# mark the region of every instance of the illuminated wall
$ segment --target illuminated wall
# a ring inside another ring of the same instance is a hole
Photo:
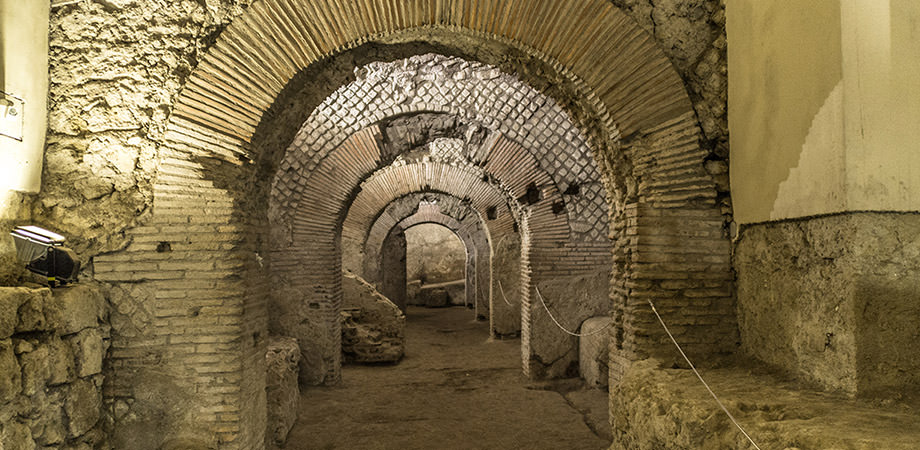
[[[0,192],[4,193],[8,190],[38,192],[41,180],[42,160],[47,119],[48,61],[48,35],[50,2],[38,1],[0,0],[0,90],[23,101],[24,105],[7,97],[0,97]]]
[[[920,42],[916,22],[920,14],[920,3],[904,0],[860,0],[774,1],[738,0],[728,3],[729,65],[729,122],[731,134],[731,184],[737,222],[752,223],[848,211],[912,211],[920,209],[920,153],[916,151],[920,140],[920,75]]]

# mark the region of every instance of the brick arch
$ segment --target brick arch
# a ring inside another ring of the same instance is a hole
[[[384,151],[381,147],[380,124],[354,135],[316,164],[301,190],[302,198],[293,211],[288,242],[274,242],[276,250],[272,254],[273,298],[280,299],[273,306],[272,330],[302,340],[305,361],[317,354],[326,355],[320,364],[305,367],[301,374],[311,374],[323,370],[332,380],[339,376],[338,343],[339,335],[337,317],[341,302],[340,281],[340,240],[328,238],[341,225],[343,232],[360,229],[350,221],[367,224],[390,199],[412,192],[431,189],[441,190],[488,203],[481,210],[507,200],[496,197],[486,201],[479,198],[492,191],[481,189],[483,178],[498,180],[508,199],[521,199],[536,193],[527,208],[528,220],[520,232],[527,236],[527,251],[522,251],[520,291],[522,351],[525,374],[535,370],[542,376],[563,376],[572,364],[577,364],[577,340],[557,328],[539,306],[530,302],[532,283],[551,283],[561,287],[571,278],[575,284],[610,273],[610,243],[579,239],[568,219],[556,206],[564,203],[562,193],[531,151],[500,135],[481,144],[446,155],[449,163],[422,160],[419,164],[399,162],[379,170]],[[606,313],[607,283],[594,282],[592,292],[585,292],[580,302],[559,301],[555,306],[558,312],[578,323],[591,316]],[[316,330],[326,330],[328,344],[323,348],[314,348],[307,339],[315,340]],[[299,268],[308,268],[309,276],[300,276]]]
[[[506,204],[498,206],[492,219],[484,218],[471,201],[465,201],[454,195],[435,191],[409,193],[391,201],[379,212],[371,225],[364,228],[359,235],[365,237],[356,244],[364,263],[363,268],[366,280],[381,281],[381,258],[384,248],[391,248],[384,244],[396,229],[398,231],[408,226],[402,222],[412,217],[424,218],[422,207],[425,203],[434,202],[438,215],[430,214],[435,217],[448,217],[457,224],[456,229],[444,223],[440,223],[455,232],[466,245],[467,251],[466,289],[468,298],[477,311],[477,316],[488,317],[492,323],[494,319],[492,312],[495,308],[491,301],[491,259],[492,254],[490,232],[499,234],[514,233],[514,219]],[[501,303],[497,308],[504,308]]]
[[[693,322],[691,317],[681,317],[679,305],[710,304],[715,312],[706,325],[692,327],[693,340],[700,349],[724,349],[735,333],[731,310],[731,270],[727,261],[727,245],[712,181],[701,167],[708,153],[699,147],[699,128],[682,82],[652,38],[609,2],[602,0],[569,0],[549,4],[537,0],[488,2],[480,0],[398,2],[394,0],[379,0],[348,6],[339,3],[266,0],[255,4],[221,36],[191,76],[169,122],[169,147],[187,151],[199,159],[215,159],[228,164],[259,162],[265,149],[252,139],[260,125],[283,113],[272,106],[304,68],[367,43],[398,44],[423,40],[496,64],[503,50],[513,50],[517,63],[531,57],[547,75],[523,72],[529,82],[544,82],[541,90],[559,93],[548,86],[555,84],[571,85],[566,105],[589,135],[608,190],[614,239],[614,298],[618,360],[615,365],[662,350],[664,336],[645,321],[642,303],[626,299],[654,298],[671,308],[683,324]],[[668,281],[687,271],[699,278],[683,284]],[[679,222],[679,228],[697,229],[693,240],[682,240],[684,234],[674,231]],[[693,265],[686,253],[710,256],[706,264]],[[634,276],[652,281],[628,282]]]
[[[228,27],[190,77],[187,88],[174,114],[242,141],[250,139],[261,119],[260,112],[266,111],[290,79],[304,67],[367,41],[414,39],[413,32],[434,41],[440,40],[436,32],[463,33],[474,41],[493,40],[524,49],[528,53],[555,64],[589,90],[597,104],[611,114],[604,121],[627,135],[691,111],[691,106],[681,80],[652,38],[612,4],[604,0],[566,0],[548,4],[539,0],[492,1],[482,0],[377,0],[356,4],[333,1],[263,0],[250,6],[246,14]],[[234,83],[217,83],[223,79]]]
[[[570,195],[562,204],[571,220],[597,224],[586,228],[582,240],[604,241],[607,237],[605,193],[586,138],[559,104],[515,77],[501,72],[494,66],[435,54],[426,54],[386,63],[372,63],[360,68],[356,80],[339,88],[314,110],[304,122],[280,163],[272,191],[273,221],[282,222],[289,220],[303,191],[306,180],[326,156],[351,134],[388,118],[436,112],[439,116],[457,122],[454,128],[464,128],[467,133],[495,133],[519,143],[533,155],[527,159],[547,174],[561,191],[573,185],[579,186],[579,195]],[[383,138],[398,146],[397,138],[412,141],[411,131],[433,133],[431,129],[416,131],[410,128],[423,126],[394,120],[383,126]],[[475,163],[484,159],[478,146],[469,146],[466,158]],[[448,129],[452,124],[427,124],[440,127],[439,133],[460,132]],[[476,138],[488,140],[489,136]]]
[[[153,213],[128,233],[131,241],[126,249],[94,259],[95,278],[112,283],[132,297],[145,313],[113,344],[112,359],[116,365],[107,399],[132,397],[132,387],[142,384],[134,374],[152,370],[172,383],[164,393],[186,398],[182,417],[195,417],[175,427],[178,435],[215,435],[221,449],[259,448],[263,443],[264,385],[260,385],[265,338],[269,274],[264,263],[266,234],[262,206],[270,193],[264,181],[289,143],[257,139],[259,128],[278,126],[294,80],[304,86],[310,81],[296,78],[307,68],[369,43],[398,44],[424,40],[497,66],[508,50],[516,52],[503,70],[516,72],[565,106],[588,135],[608,190],[614,251],[612,290],[615,323],[610,367],[613,381],[629,360],[663,352],[666,340],[649,319],[645,299],[654,299],[667,319],[678,327],[691,353],[730,350],[735,337],[728,248],[712,182],[701,168],[707,154],[699,147],[699,128],[683,84],[652,38],[607,0],[376,0],[358,3],[329,0],[259,0],[223,32],[189,76],[170,116],[154,186]],[[330,347],[327,336],[315,335],[317,348]],[[293,271],[299,262],[296,257],[285,260]],[[319,289],[331,298],[336,287]],[[163,407],[150,402],[149,412]]]
[[[370,234],[373,224],[382,216],[381,211],[396,200],[405,198],[417,192],[436,193],[462,199],[472,212],[463,223],[469,226],[471,219],[475,230],[481,231],[485,248],[480,247],[481,255],[478,259],[488,261],[490,252],[487,233],[513,233],[522,207],[517,204],[515,192],[523,192],[524,188],[504,185],[498,177],[485,177],[486,172],[482,168],[453,161],[422,160],[415,162],[388,166],[377,171],[361,184],[361,190],[353,201],[342,226],[343,248],[350,240],[355,244],[380,236]],[[477,293],[477,314],[484,318],[491,318],[490,295],[491,278],[488,263],[480,266],[476,277],[469,280],[472,291]],[[488,216],[488,210],[495,208],[495,219],[486,221],[487,225],[482,224],[479,218]],[[383,231],[387,233],[400,224],[394,221],[392,227]],[[544,239],[546,235],[540,231],[539,236]],[[553,201],[551,196],[545,203]],[[366,256],[373,256],[369,250]]]
[[[394,237],[403,234],[410,228],[423,224],[438,224],[449,230],[463,243],[466,252],[465,275],[465,283],[466,303],[473,307],[477,316],[483,318],[490,317],[490,292],[489,294],[491,254],[487,232],[476,219],[465,224],[450,215],[442,213],[440,208],[434,204],[419,204],[415,212],[405,217],[393,226],[381,240],[376,251],[386,253],[388,249],[393,250]],[[378,271],[383,271],[382,259],[376,259]],[[393,286],[405,293],[407,284],[403,283],[402,286]],[[401,247],[402,251],[406,251],[408,247]],[[404,253],[402,261],[406,262]],[[479,303],[484,300],[483,304]]]

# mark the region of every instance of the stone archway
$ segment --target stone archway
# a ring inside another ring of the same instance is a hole
[[[351,264],[357,267],[359,259],[364,278],[370,282],[379,282],[385,296],[391,291],[399,298],[399,290],[394,287],[388,287],[382,276],[384,255],[396,248],[391,241],[394,232],[398,233],[408,228],[407,221],[412,224],[425,222],[436,223],[448,228],[463,242],[467,252],[466,277],[467,300],[469,304],[491,316],[489,283],[484,283],[491,279],[491,248],[489,231],[473,205],[449,194],[437,192],[419,192],[405,195],[390,202],[379,212],[371,225],[362,227],[358,235],[357,243],[349,245],[347,231],[349,219],[343,227],[343,242],[345,265],[349,265],[347,255],[353,253]]]
[[[422,41],[513,71],[551,97],[565,97],[567,111],[586,132],[606,186],[614,243],[611,287],[615,321],[611,371],[614,380],[628,361],[664,351],[664,337],[649,319],[645,299],[655,300],[668,321],[682,328],[682,337],[692,352],[714,352],[735,345],[728,246],[711,179],[701,167],[708,153],[701,149],[699,127],[679,76],[650,38],[606,0],[537,1],[370,1],[357,4],[328,1],[265,0],[256,3],[223,32],[190,76],[171,117],[154,188],[153,212],[144,225],[128,231],[133,241],[125,250],[95,258],[96,277],[129,291],[148,314],[137,315],[137,334],[121,339],[113,350],[115,395],[128,395],[140,372],[163,375],[165,391],[183,392],[186,421],[175,428],[179,434],[213,434],[222,448],[259,448],[264,428],[264,387],[260,382],[260,361],[267,326],[268,274],[265,264],[267,175],[279,159],[277,142],[292,132],[261,135],[259,130],[297,126],[306,114],[282,111],[289,98],[307,83],[298,75],[318,62],[371,43],[385,45]],[[374,135],[366,133],[345,142],[357,152],[368,151]],[[318,289],[334,306],[335,287]],[[291,257],[286,266],[296,273],[299,259]],[[276,122],[297,115],[296,125]],[[512,62],[503,66],[500,60],[510,53]]]
[[[391,254],[397,251],[406,252],[400,258],[406,265],[405,269],[408,269],[409,261],[407,257],[411,246],[406,232],[419,225],[432,224],[437,225],[447,230],[463,244],[464,254],[464,304],[474,309],[475,316],[480,319],[490,318],[490,294],[482,289],[482,280],[479,275],[481,269],[489,264],[489,248],[484,249],[477,247],[469,233],[464,233],[460,223],[451,217],[440,213],[436,206],[421,204],[417,212],[405,218],[392,228],[382,242],[381,251],[383,255]],[[402,286],[390,286],[391,291],[400,290],[403,298],[411,299],[406,283],[412,279],[404,277]],[[400,240],[406,238],[406,246],[394,245],[397,236],[401,236]],[[381,273],[385,273],[382,259],[378,266]],[[384,281],[384,289],[388,288]],[[454,304],[450,301],[448,305]]]

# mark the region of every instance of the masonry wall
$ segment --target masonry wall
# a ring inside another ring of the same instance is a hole
[[[513,336],[521,334],[521,239],[519,233],[509,230],[503,233],[499,233],[492,236],[492,243],[493,261],[491,278],[492,282],[492,302],[491,333],[498,336]]]
[[[407,263],[407,241],[405,233],[400,230],[395,230],[383,242],[380,258],[381,269],[379,275],[380,292],[398,306],[404,312],[408,303],[407,283],[408,279],[406,267]]]
[[[652,303],[662,316],[677,340],[693,359],[734,352],[738,347],[738,335],[734,309],[733,277],[727,217],[730,213],[722,205],[715,177],[701,161],[708,151],[698,144],[699,131],[692,117],[686,116],[656,128],[630,143],[640,192],[634,203],[627,204],[623,212],[625,219],[612,230],[617,239],[614,249],[614,274],[611,282],[614,299],[614,321],[610,361],[610,384],[615,385],[620,375],[632,361],[655,356],[681,365],[681,359],[651,309]],[[682,186],[677,193],[668,188],[675,184]]]
[[[463,279],[466,265],[467,250],[457,236],[443,226],[431,224],[422,224],[406,230],[407,250],[406,269],[409,280],[421,279],[428,283],[438,283]]]
[[[730,46],[732,161],[732,186],[741,232],[734,251],[742,348],[749,354],[823,388],[857,394],[912,384],[917,367],[909,358],[917,307],[914,252],[915,213],[920,207],[920,182],[912,168],[917,166],[917,128],[903,123],[920,119],[917,90],[917,41],[913,38],[920,9],[915,2],[858,2],[826,0],[786,7],[766,2],[737,1],[727,9]]]
[[[741,276],[738,285],[738,308],[743,350],[748,354],[828,389],[850,393],[870,394],[913,386],[920,382],[920,365],[911,351],[920,325],[920,275],[920,215],[889,213],[850,213],[803,220],[748,226],[743,230],[735,255],[735,263]]]
[[[118,448],[158,448],[162,443],[183,439],[200,440],[209,445],[219,441],[228,448],[261,446],[264,417],[260,346],[265,334],[264,316],[260,321],[260,295],[265,295],[257,275],[239,277],[259,265],[255,245],[240,238],[252,222],[230,217],[234,195],[223,180],[203,180],[202,173],[222,164],[201,147],[209,145],[180,133],[167,145],[166,120],[189,72],[226,24],[241,13],[249,2],[119,2],[73,3],[52,8],[49,130],[42,192],[31,219],[63,233],[83,260],[87,276],[109,282],[115,313],[113,317],[113,345],[105,391],[106,405],[116,411],[113,444]],[[159,203],[153,206],[154,178],[163,184],[176,183],[177,188],[158,189]],[[242,432],[237,424],[242,417],[249,422]],[[188,145],[175,152],[176,141]]]
[[[103,360],[109,345],[109,330],[106,301],[98,287],[82,284],[53,290],[46,288],[0,287],[0,447],[10,449],[29,449],[38,447],[45,449],[105,448],[108,442],[107,433],[111,426],[109,410],[104,407],[102,399],[103,373]]]
[[[146,418],[165,417],[166,428],[176,426],[188,434],[216,434],[228,449],[260,440],[255,436],[238,435],[233,420],[237,412],[248,418],[258,407],[258,386],[243,385],[239,377],[250,380],[258,353],[264,279],[258,233],[265,223],[237,216],[257,210],[240,191],[227,187],[227,180],[202,175],[223,171],[245,183],[252,174],[250,147],[220,125],[201,135],[204,125],[178,122],[182,130],[167,143],[165,126],[179,90],[222,89],[218,86],[187,86],[187,77],[227,23],[242,13],[249,1],[204,2],[155,0],[148,2],[79,2],[53,8],[51,36],[51,107],[43,192],[28,217],[67,235],[86,264],[102,252],[108,255],[93,261],[87,274],[110,281],[118,314],[117,355],[112,361],[113,371],[126,374],[121,385],[113,385],[107,399],[126,412],[121,423],[142,423]],[[689,82],[706,134],[705,147],[719,155],[719,88],[725,77],[719,70],[719,33],[712,30],[719,10],[716,1],[702,2],[618,2],[655,36]],[[213,390],[191,399],[170,396],[163,402],[152,400],[164,391],[187,392],[207,385]],[[683,32],[665,32],[661,18],[673,16],[673,24],[690,20],[693,40]],[[155,173],[162,158],[170,160],[157,194],[163,200],[153,205]],[[204,265],[178,270],[172,262],[204,261]],[[535,71],[525,57],[504,67],[519,65],[528,73]],[[187,105],[183,117],[195,114],[199,109]],[[174,412],[156,404],[184,405]],[[191,96],[188,105],[212,100]],[[152,378],[135,378],[152,368]],[[259,114],[261,108],[246,108],[247,114]],[[554,251],[546,251],[546,261],[553,261]],[[526,291],[521,300],[525,305],[532,292]],[[588,101],[572,97],[573,105]],[[218,331],[198,331],[214,325]],[[206,365],[210,375],[198,373]],[[259,97],[254,103],[272,103]],[[199,122],[213,125],[206,116]],[[522,281],[531,277],[528,267]],[[335,284],[326,293],[336,294]]]

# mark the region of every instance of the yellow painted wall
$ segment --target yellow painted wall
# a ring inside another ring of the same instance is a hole
[[[48,65],[48,45],[50,2],[46,0],[0,0],[0,91],[10,93],[24,100],[23,123],[23,137],[21,141],[0,135],[0,193],[10,190],[29,192],[38,192],[40,186],[47,117]]]
[[[727,4],[729,64],[729,124],[731,136],[731,175],[735,219],[742,224],[856,210],[911,211],[920,209],[920,75],[920,2],[913,0],[730,0]]]
[[[726,5],[728,42],[729,87],[728,112],[730,133],[732,193],[736,222],[747,223],[769,220],[778,199],[781,208],[793,205],[801,215],[843,210],[845,202],[842,193],[844,178],[841,171],[844,163],[842,101],[834,96],[842,77],[842,62],[839,0],[729,0]],[[806,163],[819,162],[806,174],[792,172],[800,163],[806,146],[811,154],[806,156]],[[788,185],[780,188],[790,177],[799,187],[791,192]]]
[[[846,119],[848,207],[852,210],[884,210],[903,211],[920,210],[920,2],[913,0],[842,0],[842,21],[845,31],[843,35]]]

